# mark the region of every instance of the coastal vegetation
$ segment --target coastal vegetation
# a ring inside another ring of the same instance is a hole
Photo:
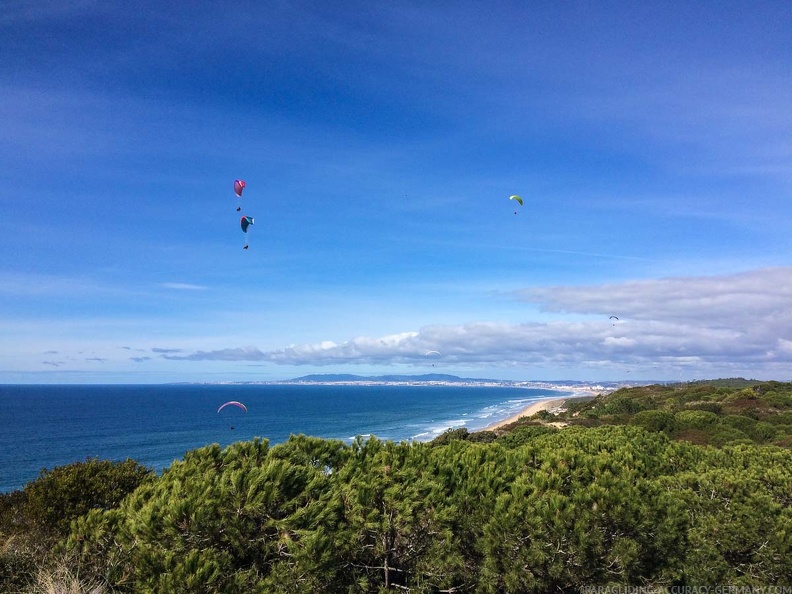
[[[636,586],[659,589],[674,586],[789,586],[792,573],[792,417],[792,384],[773,382],[739,384],[702,382],[687,385],[628,388],[585,401],[571,402],[561,414],[540,413],[494,432],[449,431],[430,443],[401,443],[359,438],[351,443],[298,435],[272,447],[266,440],[238,442],[224,449],[214,444],[190,452],[158,476],[132,461],[113,463],[94,460],[46,471],[22,490],[0,496],[0,587],[3,592],[43,592],[47,580],[64,576],[74,592],[316,593],[445,592],[463,593],[577,592],[592,586]]]
[[[593,398],[583,398],[568,402],[562,411],[555,414],[544,411],[530,417],[525,417],[502,429],[508,433],[522,427],[538,426],[572,426],[595,427],[610,425],[633,425],[655,432],[664,433],[674,440],[682,440],[701,445],[723,446],[743,444],[774,445],[787,448],[792,447],[792,383],[751,381],[739,379],[694,382],[686,384],[656,385],[625,388]]]

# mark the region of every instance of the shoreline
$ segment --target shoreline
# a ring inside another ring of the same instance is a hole
[[[493,423],[480,430],[483,431],[494,431],[502,427],[516,422],[523,417],[529,417],[541,411],[547,410],[554,413],[562,411],[567,401],[585,398],[595,397],[600,393],[592,391],[579,391],[573,393],[568,396],[559,398],[558,397],[545,399],[534,402],[519,412],[505,419]]]

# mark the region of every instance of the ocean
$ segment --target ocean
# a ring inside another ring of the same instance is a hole
[[[40,470],[96,457],[105,460],[133,459],[160,472],[190,450],[212,443],[224,445],[261,436],[274,444],[286,441],[291,433],[350,441],[359,435],[397,441],[428,441],[449,428],[465,427],[474,432],[517,413],[533,401],[569,394],[553,390],[487,386],[321,385],[269,384],[257,385],[0,385],[0,492],[16,491],[38,476]],[[217,413],[220,404],[233,400],[244,403],[248,412],[232,405]]]

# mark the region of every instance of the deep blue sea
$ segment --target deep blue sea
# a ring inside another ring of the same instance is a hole
[[[505,387],[436,386],[271,385],[0,385],[0,493],[19,489],[38,476],[40,470],[94,457],[111,460],[133,459],[160,472],[191,449],[214,443],[224,445],[257,437],[268,438],[272,444],[285,441],[293,433],[352,441],[357,435],[373,435],[384,440],[428,441],[449,428],[464,427],[474,431],[517,413],[534,400],[565,395],[559,391]],[[230,399],[245,403],[248,412],[232,406],[217,412],[219,406]]]

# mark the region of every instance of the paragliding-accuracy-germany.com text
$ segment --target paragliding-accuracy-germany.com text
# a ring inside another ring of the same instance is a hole
[[[792,594],[792,585],[751,586],[735,585],[691,586],[641,586],[616,585],[612,586],[582,586],[580,590],[581,594]]]

